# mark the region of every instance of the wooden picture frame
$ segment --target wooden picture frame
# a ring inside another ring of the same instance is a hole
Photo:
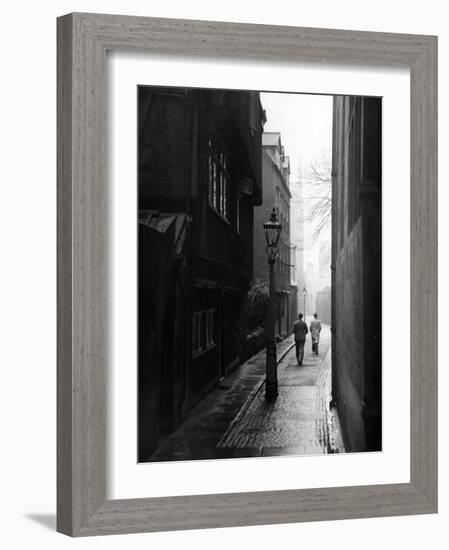
[[[429,36],[317,29],[75,13],[58,18],[58,482],[57,531],[74,536],[238,526],[397,515],[433,513],[437,511],[437,37]],[[374,65],[407,66],[411,75],[411,267],[411,334],[410,483],[119,500],[106,501],[106,386],[107,352],[106,347],[107,295],[103,282],[106,278],[106,205],[107,201],[105,129],[106,115],[106,51],[114,49],[179,55],[210,56],[225,58],[241,57],[265,60],[312,61]]]

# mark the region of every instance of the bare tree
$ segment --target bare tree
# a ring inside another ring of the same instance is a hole
[[[308,246],[312,246],[319,238],[323,233],[330,230],[332,203],[331,172],[331,156],[330,152],[323,152],[319,158],[312,161],[309,166],[307,173],[300,179],[303,186],[304,211],[305,237]]]

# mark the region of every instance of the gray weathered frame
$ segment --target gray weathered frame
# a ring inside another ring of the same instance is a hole
[[[74,536],[202,528],[430,513],[437,511],[437,37],[429,36],[302,28],[75,13],[58,18],[58,482],[57,531]],[[105,67],[106,50],[125,49],[144,52],[183,55],[254,58],[264,60],[372,64],[409,67],[411,74],[411,477],[410,483],[364,486],[120,500],[106,501],[106,402],[105,389],[107,362],[105,328],[107,320],[106,294],[107,198],[105,132],[106,90]]]

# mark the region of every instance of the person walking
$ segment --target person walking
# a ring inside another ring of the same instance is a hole
[[[308,333],[308,329],[307,325],[303,320],[303,314],[299,312],[298,318],[294,323],[293,329],[292,333],[294,334],[296,351],[296,357],[298,365],[301,366],[303,361],[304,353],[304,349],[306,338],[306,334]]]
[[[318,354],[318,348],[320,336],[321,328],[321,323],[316,312],[313,315],[314,319],[311,322],[309,327],[312,339],[312,352],[314,352],[317,356]]]

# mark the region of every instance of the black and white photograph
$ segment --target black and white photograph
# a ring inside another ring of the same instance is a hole
[[[237,90],[142,86],[138,86],[138,427],[138,462],[277,456],[382,451],[381,357],[381,97],[318,95]]]
[[[434,0],[418,4],[379,0],[371,6],[352,0],[227,2],[52,0],[44,3],[9,2],[3,11],[2,162],[2,364],[5,375],[2,396],[2,537],[5,549],[73,550],[74,543],[93,550],[115,549],[270,550],[283,546],[354,550],[379,550],[398,540],[407,550],[444,547],[449,517],[449,486],[443,463],[449,452],[445,395],[449,372],[444,366],[444,345],[449,257],[443,238],[448,232],[449,168],[443,157],[448,148],[449,36],[445,4]]]

